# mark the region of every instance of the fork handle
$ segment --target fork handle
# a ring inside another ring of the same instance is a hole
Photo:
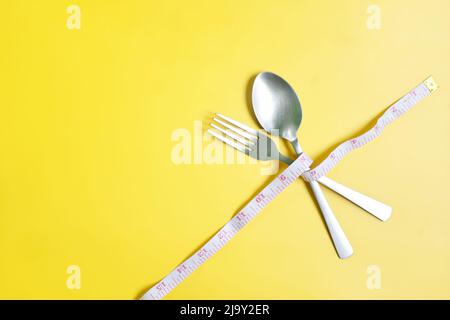
[[[360,207],[379,219],[383,221],[387,221],[391,217],[392,208],[385,204],[369,197],[339,183],[325,176],[324,176],[316,180],[323,185],[337,193]],[[293,162],[293,160],[281,154],[279,160],[289,165]]]
[[[324,176],[317,180],[319,182],[357,205],[363,209],[370,213],[379,219],[385,221],[389,219],[391,215],[392,209],[391,207],[385,204],[371,198],[365,195],[351,189],[325,176]]]
[[[317,181],[311,181],[310,184],[316,199],[319,205],[327,227],[330,234],[339,257],[343,259],[350,257],[353,253],[353,249],[349,241],[341,227],[338,221],[334,215]]]

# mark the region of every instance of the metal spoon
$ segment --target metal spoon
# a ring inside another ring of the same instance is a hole
[[[266,72],[258,75],[253,86],[253,108],[260,123],[267,132],[271,129],[279,129],[281,136],[292,142],[295,150],[301,153],[301,149],[296,136],[296,133],[302,118],[302,112],[299,100],[294,91],[286,81],[272,73]],[[319,182],[357,205],[382,221],[388,220],[391,216],[392,208],[385,204],[345,186],[323,175],[318,181]]]
[[[264,129],[289,141],[293,147],[297,155],[300,155],[303,151],[297,139],[297,132],[302,119],[302,112],[300,103],[296,94],[289,84],[282,78],[270,72],[263,72],[258,75],[254,81],[252,93],[252,99],[253,109],[259,122]],[[310,184],[317,201],[321,210],[328,229],[339,257],[343,259],[350,257],[353,253],[353,249],[338,221],[334,215],[317,181],[312,181]]]

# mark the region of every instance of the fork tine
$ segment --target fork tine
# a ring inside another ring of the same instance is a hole
[[[217,130],[221,132],[227,136],[231,137],[232,139],[236,140],[245,146],[249,147],[251,142],[253,145],[254,143],[249,140],[247,140],[229,131],[225,130],[213,123],[210,124],[210,125]]]
[[[244,146],[229,139],[217,133],[210,129],[208,129],[207,132],[209,133],[219,140],[243,153],[247,154],[249,153],[249,149]]]
[[[254,135],[257,136],[258,134],[257,130],[253,129],[248,126],[230,118],[221,114],[217,113],[215,115],[223,119],[245,131]]]
[[[256,137],[244,131],[240,130],[233,126],[221,120],[214,117],[213,120],[225,127],[238,134],[241,135],[250,140],[255,140],[256,138]]]

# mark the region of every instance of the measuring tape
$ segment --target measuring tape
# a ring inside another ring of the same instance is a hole
[[[144,294],[141,300],[160,300],[165,296],[200,266],[209,259],[223,247],[246,225],[252,220],[289,185],[301,175],[306,182],[316,180],[325,175],[347,154],[351,151],[357,149],[378,137],[387,125],[391,123],[437,89],[437,83],[430,77],[423,82],[391,106],[378,120],[375,126],[363,134],[355,138],[344,142],[331,152],[327,158],[312,170],[307,170],[313,161],[304,153],[279,175],[255,197],[202,247]]]
[[[387,126],[409,110],[415,105],[433,92],[437,90],[438,86],[432,77],[429,77],[415,88],[401,98],[383,113],[377,121],[376,125],[362,135],[346,141],[342,143],[329,154],[325,160],[324,160],[313,169],[303,174],[302,178],[307,181],[317,180],[324,176],[333,168],[350,152],[361,147],[379,136],[385,128]]]
[[[239,231],[259,214],[262,209],[273,200],[288,186],[307,170],[312,162],[312,160],[304,154],[297,159],[268,185],[255,197],[201,248],[189,258],[177,267],[167,276],[161,281],[149,290],[141,299],[146,300],[158,300],[162,298],[167,294],[202,264],[210,258],[235,236]]]

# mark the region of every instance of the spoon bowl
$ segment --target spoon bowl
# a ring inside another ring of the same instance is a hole
[[[292,142],[297,139],[297,131],[300,125],[302,118],[302,112],[300,102],[295,92],[289,84],[284,79],[273,73],[269,72],[262,72],[255,78],[252,91],[252,102],[254,111],[257,119],[260,124],[266,131]]]

